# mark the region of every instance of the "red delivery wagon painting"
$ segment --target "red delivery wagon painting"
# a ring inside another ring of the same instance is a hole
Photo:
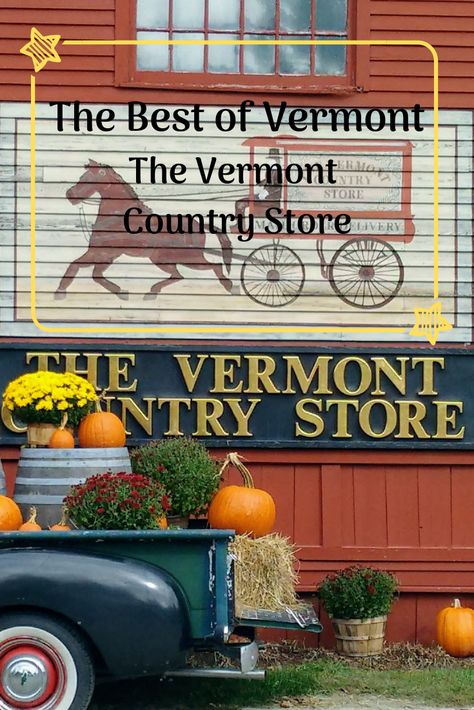
[[[337,185],[305,184],[291,184],[283,179],[280,184],[272,178],[265,184],[257,184],[252,172],[248,197],[236,201],[236,213],[254,214],[256,226],[255,238],[266,239],[267,243],[254,249],[243,261],[240,278],[242,291],[257,304],[274,308],[287,306],[299,297],[305,282],[305,264],[296,251],[285,243],[293,239],[315,239],[315,264],[319,263],[322,277],[328,281],[336,295],[347,305],[362,309],[377,309],[389,303],[398,293],[404,280],[404,267],[397,249],[391,244],[411,242],[415,233],[411,204],[412,143],[408,141],[361,140],[296,140],[291,137],[255,137],[243,142],[249,151],[249,164],[266,161],[280,164],[283,168],[318,160],[324,163],[331,155],[337,164]],[[351,237],[333,249],[332,244],[343,237],[335,231],[323,234],[281,233],[270,241],[264,229],[266,224],[265,213],[269,207],[278,207],[284,213],[289,209],[295,218],[318,214],[345,213],[351,216]]]

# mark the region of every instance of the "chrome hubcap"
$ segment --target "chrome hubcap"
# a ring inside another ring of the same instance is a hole
[[[46,651],[30,644],[17,644],[0,658],[0,707],[5,707],[1,700],[5,700],[9,708],[49,708],[53,699],[59,690],[60,682],[56,665]]]
[[[32,703],[44,694],[48,686],[48,671],[45,664],[41,658],[25,654],[19,654],[8,661],[3,669],[2,678],[2,684],[4,691],[11,700],[29,704]]]

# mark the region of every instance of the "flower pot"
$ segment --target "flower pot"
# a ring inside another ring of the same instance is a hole
[[[27,440],[29,445],[33,447],[47,447],[52,435],[57,428],[56,425],[48,423],[31,423],[27,425]]]
[[[171,527],[177,527],[185,529],[189,528],[189,516],[168,515],[167,517],[168,525]]]
[[[358,619],[331,619],[336,639],[336,651],[342,655],[355,657],[368,656],[373,656],[382,654],[387,616],[385,615],[364,620]]]

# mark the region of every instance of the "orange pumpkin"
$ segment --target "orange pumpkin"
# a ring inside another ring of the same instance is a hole
[[[126,432],[121,420],[114,414],[110,412],[105,412],[101,410],[100,401],[96,401],[96,412],[88,414],[81,422],[78,431],[78,435],[80,446],[84,448],[101,448],[124,447],[126,439]]]
[[[75,444],[74,437],[71,432],[63,427],[60,427],[53,432],[53,433],[48,444],[49,448],[61,449],[65,449],[74,448]]]
[[[41,531],[42,529],[40,525],[36,521],[37,515],[37,511],[35,507],[30,507],[30,518],[19,527],[19,531],[28,531],[32,532],[37,531]]]
[[[437,614],[436,621],[436,634],[438,644],[449,654],[455,657],[466,657],[474,654],[474,610],[462,607],[459,599],[454,599],[452,606],[443,609]]]
[[[221,475],[227,466],[234,465],[242,475],[244,486],[233,485],[225,486],[218,491],[211,502],[208,513],[209,522],[211,527],[219,529],[233,529],[239,534],[248,534],[255,538],[264,536],[272,531],[275,522],[276,514],[275,504],[272,497],[267,491],[255,488],[251,474],[241,461],[240,457],[235,453],[231,453],[227,457],[221,470]]]
[[[157,523],[158,522],[159,529],[167,529],[168,527],[168,522],[166,516],[162,516],[158,519]]]
[[[0,531],[14,531],[19,529],[23,522],[22,514],[17,504],[10,498],[6,496],[0,496]]]
[[[68,416],[66,411],[63,416],[60,426],[54,431],[50,439],[48,444],[49,448],[57,448],[59,449],[74,448],[74,439],[73,435],[70,430],[65,428],[68,420]]]
[[[72,529],[71,528],[67,523],[66,513],[64,509],[62,515],[62,516],[60,521],[49,528],[52,531],[69,531]]]

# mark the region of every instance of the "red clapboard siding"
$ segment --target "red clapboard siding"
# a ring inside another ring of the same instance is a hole
[[[40,7],[38,0],[2,0],[2,8],[12,8],[18,14],[18,8],[27,9],[42,9],[43,11],[52,10],[64,10],[64,0],[43,0]],[[88,11],[91,10],[97,11],[108,10],[114,11],[116,2],[113,0],[79,0],[81,2],[69,3],[69,8],[75,8],[75,11],[80,10]]]
[[[414,641],[428,644],[434,642],[434,621],[437,611],[448,604],[455,594],[467,605],[474,605],[474,527],[472,523],[472,510],[474,506],[474,452],[365,451],[275,450],[241,450],[256,484],[271,492],[275,499],[278,512],[276,530],[289,537],[296,546],[299,560],[300,591],[319,606],[314,596],[317,585],[329,573],[353,564],[369,564],[392,571],[400,581],[401,596],[388,620],[387,641]],[[286,638],[312,645],[333,646],[334,638],[326,613],[321,609],[321,617],[325,628],[321,636],[287,634]],[[9,493],[13,491],[13,476],[19,450],[11,447],[0,450],[0,457],[7,474]],[[241,483],[240,475],[234,469],[226,474],[226,482]],[[281,633],[263,634],[267,640],[280,640]],[[222,450],[214,453],[221,460]]]
[[[418,31],[420,34],[419,39],[426,39],[426,33],[439,34],[441,26],[445,37],[451,39],[458,36],[458,34],[464,35],[470,33],[466,33],[466,17],[443,16],[442,25],[440,25],[439,16],[434,15],[430,16],[423,16],[405,15],[398,13],[399,14],[383,15],[372,14],[371,29],[375,31],[382,31],[386,33],[393,31],[399,32],[400,31],[408,32],[412,35]],[[392,8],[397,7],[392,2]]]
[[[30,26],[37,26],[48,24],[52,27],[60,27],[64,28],[74,25],[80,25],[89,26],[92,18],[94,25],[107,26],[111,26],[114,22],[114,13],[113,9],[107,10],[95,8],[92,15],[88,12],[79,13],[73,9],[60,9],[56,8],[51,10],[45,8],[40,9],[36,3],[36,9],[30,8],[28,13],[23,14],[19,14],[17,9],[13,8],[12,9],[4,8],[2,12],[2,23],[6,24],[10,23],[13,25],[20,23],[24,23]]]
[[[448,78],[449,82],[452,78],[461,77],[470,78],[474,76],[474,61],[469,62],[451,62],[443,61],[440,65],[439,75],[443,78]],[[373,77],[395,77],[399,75],[400,69],[399,61],[373,61],[371,64],[371,72]],[[425,77],[433,78],[433,65],[432,61],[414,61],[404,68],[405,76],[410,78]]]
[[[426,0],[387,2],[383,0],[358,0],[368,7],[368,24],[360,29],[360,37],[375,39],[422,39],[433,44],[439,54],[441,65],[441,107],[446,108],[469,108],[474,106],[474,83],[465,80],[472,76],[474,37],[474,15],[472,2],[457,0]],[[0,12],[0,52],[4,66],[0,76],[0,100],[28,100],[29,58],[17,56],[19,48],[28,36],[28,28],[34,23],[45,33],[60,33],[63,39],[113,39],[115,35],[115,11],[121,12],[127,1],[72,0],[67,6],[59,0],[47,0],[46,4],[38,0],[4,0]],[[369,51],[368,73],[364,70],[358,79],[365,91],[331,96],[331,103],[343,106],[403,106],[419,102],[428,108],[432,103],[431,56],[426,49],[418,47],[372,47]],[[115,86],[115,49],[111,47],[60,47],[64,62],[42,73],[39,82],[38,100],[71,100],[111,102],[126,102],[136,98],[136,89]],[[245,92],[204,92],[167,90],[165,94],[168,103],[193,102],[198,100],[205,104],[237,103],[247,97]],[[328,95],[315,94],[289,100],[302,104],[327,105]],[[148,102],[163,103],[163,92],[151,87],[141,88],[141,94]],[[66,55],[84,56],[84,64],[67,63]],[[94,57],[111,57],[113,62],[95,63]],[[271,94],[260,98],[273,99]]]
[[[371,13],[374,15],[386,15],[393,16],[395,8],[398,15],[427,17],[431,16],[438,17],[472,17],[472,3],[468,0],[461,1],[451,0],[439,0],[435,1],[425,0],[414,1],[406,0],[396,0],[396,2],[387,2],[387,0],[372,0],[371,7]]]

